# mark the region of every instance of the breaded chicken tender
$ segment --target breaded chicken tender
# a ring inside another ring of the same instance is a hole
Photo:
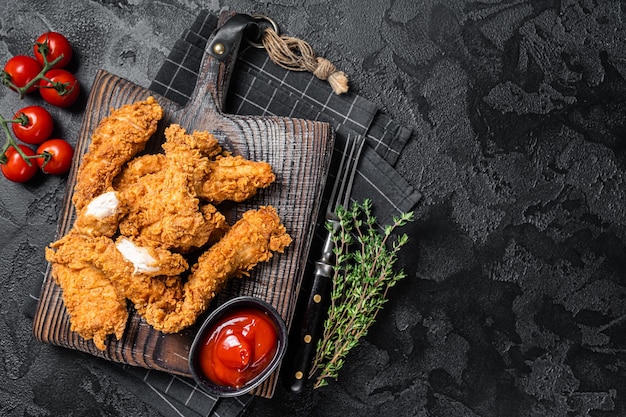
[[[146,247],[140,246],[123,236],[117,239],[114,245],[110,246],[105,255],[94,260],[94,264],[103,271],[118,290],[122,294],[132,303],[139,314],[144,315],[150,310],[167,312],[175,308],[176,303],[182,296],[182,282],[180,275],[187,270],[189,265],[182,255],[160,248]]]
[[[242,218],[238,220],[220,241],[211,247],[199,257],[197,264],[192,268],[192,272],[184,287],[183,299],[178,303],[176,310],[170,313],[160,320],[146,316],[146,320],[152,324],[154,328],[166,333],[173,333],[178,332],[194,323],[199,315],[204,312],[215,296],[223,287],[230,278],[245,275],[260,262],[265,262],[272,258],[274,252],[282,252],[292,241],[274,208],[269,205],[256,210],[250,210],[244,213]]]
[[[121,237],[115,241],[105,236],[94,237],[81,234],[74,230],[51,245],[46,251],[46,259],[52,263],[52,274],[63,290],[63,298],[71,318],[73,329],[86,339],[94,339],[94,343],[103,341],[108,334],[115,334],[119,340],[125,326],[128,315],[126,300],[130,300],[140,315],[149,310],[166,312],[174,309],[178,300],[182,299],[182,283],[180,275],[189,268],[187,262],[181,255],[162,249],[138,246],[127,238]],[[103,313],[99,321],[94,318]],[[96,344],[99,348],[104,349],[103,344]]]
[[[171,124],[165,131],[166,142],[162,145],[166,153],[175,153],[179,149],[197,150],[203,156],[209,159],[213,159],[223,153],[223,150],[214,136],[206,131],[193,131],[190,135],[184,128],[177,124]]]
[[[258,189],[265,188],[275,181],[276,177],[272,170],[271,165],[266,162],[248,160],[240,156],[233,156],[223,150],[213,135],[203,131],[195,131],[190,135],[179,125],[173,124],[165,130],[166,142],[162,145],[168,159],[176,159],[177,166],[201,165],[202,169],[195,169],[193,179],[196,189],[196,194],[201,198],[213,204],[218,204],[224,201],[240,202],[252,197],[257,193]]]
[[[46,258],[52,265],[51,275],[63,290],[62,295],[64,303],[71,320],[71,330],[78,333],[87,340],[93,339],[95,345],[101,350],[105,350],[105,340],[109,334],[113,334],[118,340],[122,337],[129,314],[128,313],[126,298],[102,271],[93,265],[93,258],[106,253],[108,246],[108,238],[89,238],[89,244],[85,245],[86,239],[81,235],[75,232],[71,232],[62,239],[54,243],[51,248],[46,248]]]
[[[114,191],[108,191],[95,198],[80,210],[74,223],[73,228],[80,233],[94,237],[104,236],[111,237],[117,232],[119,222],[127,210],[120,200],[120,194]]]
[[[112,111],[110,115],[102,120],[93,132],[88,150],[84,156],[78,173],[72,201],[78,211],[94,198],[109,190],[114,178],[120,171],[123,165],[139,152],[145,148],[145,144],[156,131],[159,120],[163,117],[163,109],[152,96],[145,100],[126,105]]]
[[[187,252],[218,240],[228,228],[225,217],[213,206],[200,201],[196,194],[198,184],[207,176],[209,160],[200,149],[221,150],[216,140],[205,132],[188,135],[178,125],[172,125],[165,130],[166,141],[163,145],[166,154],[150,155],[139,157],[129,163],[120,176],[115,185],[125,203],[128,214],[120,221],[119,228],[122,235],[131,237],[143,246],[156,246],[181,252]]]
[[[248,160],[240,156],[232,156],[228,155],[218,157],[209,164],[209,172],[207,180],[202,184],[202,188],[199,192],[199,196],[214,204],[218,204],[224,201],[231,201],[240,202],[252,197],[256,194],[258,189],[267,187],[274,182],[276,177],[272,170],[271,165],[266,162]]]
[[[73,331],[92,341],[98,349],[105,349],[108,336],[122,337],[129,316],[128,303],[155,329],[168,333],[178,332],[194,323],[230,278],[246,275],[259,263],[270,260],[275,252],[282,252],[292,241],[273,206],[248,211],[231,227],[215,205],[227,200],[238,202],[255,195],[258,189],[269,186],[276,178],[270,165],[264,162],[250,161],[224,151],[214,136],[207,132],[188,132],[176,123],[164,130],[163,153],[138,155],[155,132],[164,112],[153,97],[143,101],[121,107],[102,120],[92,135],[92,141],[80,167],[72,201],[76,209],[76,219],[70,232],[46,248],[46,258],[51,264],[52,275],[61,288]]]
[[[63,288],[63,300],[68,313],[71,319],[71,330],[79,334],[86,340],[92,340],[97,348],[101,350],[106,349],[106,339],[112,333],[119,340],[123,335],[129,315],[125,298],[118,293],[116,288],[101,270],[91,266],[77,269],[73,269],[61,264],[56,264],[53,268],[53,274],[57,283]]]

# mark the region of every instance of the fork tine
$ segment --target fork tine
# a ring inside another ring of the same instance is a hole
[[[356,172],[356,167],[358,163],[363,146],[365,141],[362,136],[358,136],[353,140],[349,134],[342,152],[340,164],[338,169],[328,207],[328,213],[335,212],[339,205],[347,207],[350,199],[350,192],[352,188]]]
[[[350,200],[350,196],[357,170],[357,166],[360,158],[360,156],[364,143],[363,137],[359,136],[352,141],[352,144],[348,158],[348,163],[342,179],[343,188],[341,192],[342,193],[341,204],[343,207],[347,208]]]
[[[343,178],[347,161],[348,149],[352,142],[349,135],[348,135],[341,152],[339,166],[336,172],[332,191],[328,201],[327,210],[330,213],[335,211],[343,183],[342,178]]]

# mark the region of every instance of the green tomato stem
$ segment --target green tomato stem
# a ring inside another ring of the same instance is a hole
[[[42,69],[39,74],[35,77],[28,83],[22,87],[16,87],[13,83],[9,81],[10,86],[17,90],[20,99],[24,98],[28,89],[34,85],[38,83],[43,79],[48,81],[50,81],[43,76],[57,63],[65,56],[62,54],[57,57],[57,58],[50,62],[47,59],[46,53],[43,56],[44,64]]]
[[[47,174],[46,167],[49,162],[53,157],[53,154],[47,151],[44,151],[43,153],[29,157],[33,159],[38,158],[43,158],[44,160],[42,164],[41,165],[41,170],[45,173]]]
[[[6,152],[9,147],[13,147],[16,151],[24,160],[30,167],[31,165],[30,159],[33,157],[28,157],[22,150],[17,143],[11,134],[7,124],[13,121],[4,119],[0,114],[0,124],[5,132],[6,136],[6,140],[2,148],[2,153],[0,156],[0,163],[4,165],[7,161]]]

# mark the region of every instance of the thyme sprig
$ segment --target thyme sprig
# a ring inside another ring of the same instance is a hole
[[[391,242],[394,231],[414,219],[413,212],[405,213],[398,217],[394,217],[392,224],[379,229],[372,213],[372,203],[367,199],[360,204],[356,202],[349,208],[339,207],[336,213],[339,218],[340,227],[333,232],[332,225],[326,224],[327,229],[332,233],[335,257],[333,284],[328,315],[324,323],[324,332],[318,343],[310,375],[316,377],[314,389],[327,385],[329,378],[336,379],[349,351],[357,345],[361,337],[365,336],[371,325],[375,322],[376,316],[387,300],[388,290],[406,276],[403,270],[395,271],[394,267],[400,248],[408,242],[408,235],[402,234]]]

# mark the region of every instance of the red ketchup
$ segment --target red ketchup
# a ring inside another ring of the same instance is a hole
[[[218,385],[239,388],[262,372],[271,362],[278,348],[277,337],[277,332],[271,318],[253,307],[229,314],[211,330],[204,342],[200,347],[199,356],[200,367],[205,376]]]

